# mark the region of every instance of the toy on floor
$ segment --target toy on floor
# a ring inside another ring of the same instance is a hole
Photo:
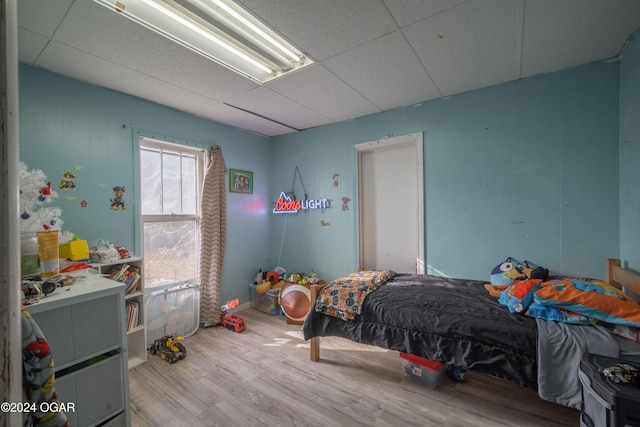
[[[221,307],[221,312],[224,313],[228,311],[229,309],[233,308],[238,307],[239,303],[239,299],[237,297],[236,299],[227,301],[228,302]]]
[[[238,333],[246,330],[244,319],[241,317],[233,314],[227,313],[227,310],[233,308],[237,307],[239,304],[239,299],[235,299],[229,301],[221,307],[221,319],[220,324],[226,328],[234,331]]]
[[[454,380],[458,382],[463,382],[466,376],[466,370],[460,367],[458,367],[454,365],[450,365],[448,368],[448,372],[450,377]]]
[[[164,360],[171,364],[185,358],[187,353],[185,346],[180,342],[184,339],[181,335],[176,338],[168,335],[156,340],[155,340],[149,350],[150,354],[160,356]]]
[[[221,324],[228,329],[234,331],[238,333],[247,330],[243,318],[239,316],[227,313],[222,313],[221,318]]]

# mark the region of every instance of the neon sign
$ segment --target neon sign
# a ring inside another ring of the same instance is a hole
[[[285,194],[285,192],[281,192],[280,196],[275,203],[273,213],[277,214],[288,213],[297,213],[301,210],[316,209],[323,209],[329,207],[329,203],[328,199],[300,200],[293,199]]]

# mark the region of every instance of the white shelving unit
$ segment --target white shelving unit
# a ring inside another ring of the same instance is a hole
[[[139,309],[139,317],[140,321],[138,325],[126,331],[128,347],[128,365],[129,369],[147,361],[147,349],[145,325],[146,317],[144,310],[144,295],[145,291],[144,282],[143,259],[140,257],[134,257],[119,260],[109,263],[93,263],[92,266],[98,273],[105,275],[116,265],[128,264],[137,268],[141,277],[134,292],[125,294],[125,301],[136,301]]]
[[[25,307],[39,326],[48,342],[54,359],[55,386],[59,402],[74,402],[76,410],[66,413],[72,426],[96,426],[125,427],[130,425],[129,391],[127,361],[127,352],[124,322],[124,288],[115,282],[94,274],[84,275],[73,273],[77,278],[75,283],[59,289],[33,304]]]

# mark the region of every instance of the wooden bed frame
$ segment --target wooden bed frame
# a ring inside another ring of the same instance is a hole
[[[606,259],[606,281],[612,285],[620,289],[624,289],[630,291],[636,295],[640,296],[640,273],[623,268],[619,259]],[[310,359],[315,362],[319,361],[320,357],[320,337],[314,337],[310,339]],[[311,301],[315,302],[318,296],[325,284],[315,284],[311,286]],[[312,303],[312,310],[315,305]]]

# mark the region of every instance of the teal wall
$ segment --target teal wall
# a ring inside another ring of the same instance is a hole
[[[508,256],[529,260],[550,269],[553,273],[605,277],[605,257],[617,257],[619,253],[618,101],[619,63],[595,64],[509,83],[311,130],[274,139],[272,155],[279,165],[271,174],[274,191],[290,188],[295,165],[300,169],[310,198],[328,197],[335,203],[325,214],[312,211],[287,218],[281,261],[287,268],[298,270],[314,268],[324,277],[333,277],[353,271],[358,266],[357,245],[357,185],[355,144],[384,137],[419,132],[424,132],[425,219],[426,265],[449,276],[487,280],[492,267]],[[271,219],[271,242],[281,242],[284,218]],[[352,199],[350,211],[341,211],[339,200],[343,195]],[[340,174],[339,192],[331,188],[332,173]],[[322,218],[332,225],[320,227]]]
[[[138,198],[137,137],[142,135],[204,148],[217,144],[221,146],[227,167],[254,171],[254,195],[228,193],[228,230],[223,273],[222,300],[240,297],[244,302],[249,300],[249,283],[259,268],[267,266],[268,254],[262,242],[267,241],[269,216],[266,207],[268,193],[269,167],[270,139],[205,120],[128,95],[87,84],[22,64],[19,70],[20,157],[30,169],[40,168],[56,188],[63,172],[69,170],[77,172],[77,190],[58,191],[59,197],[52,203],[62,209],[63,230],[68,230],[87,240],[103,239],[141,253],[136,219],[139,213]],[[116,185],[125,185],[126,212],[109,210],[109,198],[113,197],[112,187]],[[82,199],[88,202],[86,209],[80,206]]]
[[[618,110],[624,99],[618,100],[620,63],[599,63],[483,89],[302,132],[269,139],[185,114],[147,101],[80,82],[24,65],[20,65],[20,122],[21,158],[32,168],[42,168],[55,186],[63,171],[80,166],[77,189],[74,194],[62,193],[58,202],[63,211],[64,228],[88,240],[102,238],[140,251],[136,235],[136,140],[138,133],[201,147],[220,144],[228,167],[254,171],[254,195],[228,194],[228,234],[223,275],[223,299],[237,298],[248,301],[248,285],[258,269],[280,265],[293,272],[314,269],[325,279],[353,271],[358,265],[356,143],[416,132],[424,132],[426,259],[429,268],[450,276],[487,280],[492,267],[508,256],[527,259],[550,269],[554,273],[604,277],[604,258],[620,256],[621,241],[636,242],[635,257],[640,258],[637,234],[626,239],[625,219],[638,206],[620,209],[619,192],[628,178],[620,170],[618,125],[624,121]],[[331,208],[292,215],[271,215],[272,203],[282,191],[290,191],[293,185],[297,198],[330,198]],[[126,185],[128,210],[114,212],[107,208],[113,185]],[[342,196],[351,199],[348,210],[342,210]],[[339,173],[339,187],[335,189],[332,176]],[[297,166],[303,180],[293,178]],[[80,208],[80,200],[87,199],[88,208]]]
[[[640,111],[640,40],[636,35],[625,50],[621,63],[620,80],[620,219],[620,257],[627,267],[640,273]]]

